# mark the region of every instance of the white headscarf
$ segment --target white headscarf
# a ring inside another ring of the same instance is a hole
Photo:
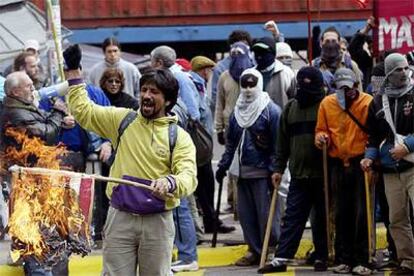
[[[237,100],[234,113],[236,120],[240,127],[247,128],[253,125],[270,101],[269,96],[267,92],[263,91],[263,79],[261,73],[257,70],[253,68],[249,68],[244,71],[239,79],[242,79],[244,75],[250,74],[258,78],[258,81],[255,87],[250,87],[244,88],[240,87],[240,94]]]

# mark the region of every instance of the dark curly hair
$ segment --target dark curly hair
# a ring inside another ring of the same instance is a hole
[[[229,35],[228,40],[228,45],[230,46],[236,42],[243,41],[247,41],[248,45],[251,46],[252,46],[252,39],[250,33],[244,30],[235,30]]]
[[[169,112],[173,108],[177,101],[179,86],[177,81],[172,73],[167,69],[157,69],[153,70],[148,70],[140,79],[140,87],[146,84],[153,84],[163,93],[165,101],[169,101],[170,103],[166,108],[166,112]]]

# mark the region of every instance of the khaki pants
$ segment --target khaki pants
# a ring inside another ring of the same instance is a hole
[[[389,206],[390,231],[395,243],[397,251],[397,255],[400,261],[402,266],[412,269],[414,269],[414,241],[412,229],[414,223],[410,221],[410,210],[409,206],[410,202],[414,205],[414,167],[404,172],[400,173],[384,174],[385,192]]]
[[[137,264],[140,276],[164,276],[169,275],[171,265],[173,245],[175,231],[172,212],[168,211],[162,213],[142,216],[120,211],[110,206],[104,228],[103,247],[103,275],[118,276],[137,276]]]

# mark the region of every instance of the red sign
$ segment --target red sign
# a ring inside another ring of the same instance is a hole
[[[380,52],[387,50],[394,49],[401,53],[406,53],[414,48],[414,0],[376,0],[374,3],[374,15],[378,23],[378,28],[375,29],[374,36],[374,42],[377,50]]]

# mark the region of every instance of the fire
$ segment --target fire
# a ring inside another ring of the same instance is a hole
[[[71,178],[66,175],[60,174],[29,173],[24,172],[13,172],[12,176],[11,209],[11,214],[9,222],[9,234],[12,238],[13,242],[12,256],[18,257],[31,255],[46,264],[52,265],[60,260],[63,256],[75,253],[86,255],[90,250],[89,224],[79,205],[78,198],[78,192],[73,187]],[[65,146],[47,146],[38,138],[29,138],[24,131],[8,128],[5,135],[13,138],[21,148],[10,147],[5,150],[5,155],[8,165],[13,164],[28,167],[39,167],[58,170],[60,161],[59,157],[67,153]]]

